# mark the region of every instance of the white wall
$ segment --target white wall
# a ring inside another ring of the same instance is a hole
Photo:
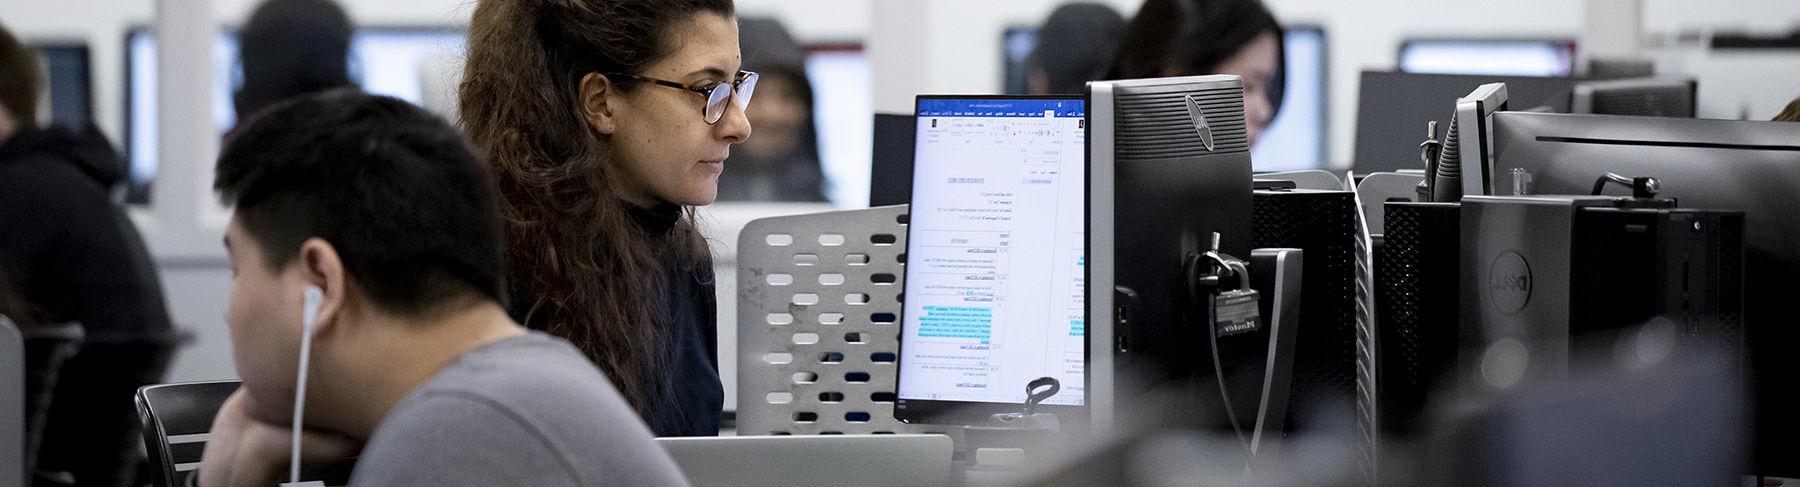
[[[1398,40],[1420,35],[1576,35],[1581,25],[1581,2],[1568,0],[1515,0],[1504,2],[1469,0],[1267,0],[1282,21],[1325,24],[1330,37],[1332,160],[1345,163],[1351,155],[1357,74],[1362,68],[1391,68]],[[928,73],[920,91],[949,92],[989,92],[997,90],[1001,79],[998,38],[1005,25],[1037,23],[1063,0],[996,0],[980,2],[945,0],[739,0],[741,14],[773,15],[787,20],[796,35],[807,41],[865,41],[876,24],[871,17],[917,20],[903,25],[885,21],[879,26],[916,32],[922,56],[896,59],[907,61],[886,66],[877,60],[876,71],[921,70]],[[0,0],[0,21],[25,39],[86,39],[94,50],[96,118],[117,140],[121,115],[122,35],[127,27],[149,23],[150,0]],[[1741,28],[1775,30],[1800,25],[1800,2],[1789,0],[1643,0],[1644,32],[1653,33],[1689,28]],[[342,0],[356,21],[368,24],[403,25],[465,25],[473,3],[469,0]],[[216,17],[223,23],[239,23],[257,0],[215,0]],[[876,109],[909,110],[911,93],[876,89]],[[1130,15],[1140,0],[1101,0]]]
[[[996,92],[1001,80],[999,36],[1005,25],[1037,23],[1062,0],[739,0],[740,14],[777,15],[804,41],[866,41],[875,62],[875,108],[908,111],[912,95],[922,92]],[[1512,0],[1505,2],[1469,0],[1266,0],[1282,21],[1324,24],[1330,43],[1331,159],[1347,163],[1352,151],[1358,72],[1366,68],[1391,68],[1399,39],[1423,35],[1542,35],[1575,36],[1581,25],[1582,2],[1567,0]],[[230,282],[216,241],[217,223],[194,220],[160,223],[146,233],[200,235],[177,248],[159,247],[166,289],[176,320],[200,333],[200,343],[188,349],[176,365],[172,380],[190,380],[232,377],[221,319]],[[97,121],[118,141],[122,108],[122,35],[128,27],[150,23],[151,0],[0,0],[0,21],[24,39],[85,39],[92,48]],[[1643,0],[1644,32],[1653,33],[1690,28],[1783,29],[1800,23],[1800,0]],[[341,0],[359,23],[387,25],[463,25],[472,9],[473,0]],[[238,24],[256,0],[213,0],[215,16],[221,23]],[[1139,0],[1104,0],[1130,16]],[[1794,89],[1791,76],[1763,81]],[[1746,85],[1779,93],[1782,86]],[[714,239],[735,240],[735,235],[716,235]],[[722,323],[729,327],[734,315],[726,314]]]

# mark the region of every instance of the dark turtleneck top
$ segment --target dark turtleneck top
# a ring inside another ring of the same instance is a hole
[[[669,344],[672,348],[668,370],[662,372],[669,385],[667,395],[650,408],[644,419],[656,436],[716,436],[719,432],[724,395],[717,365],[717,307],[710,253],[704,253],[700,259],[688,262],[671,252],[658,252],[665,274],[666,315],[671,329]],[[664,204],[652,209],[631,207],[631,216],[639,226],[655,238],[668,237],[679,221],[682,211],[680,205]]]

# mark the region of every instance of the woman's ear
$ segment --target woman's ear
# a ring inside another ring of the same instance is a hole
[[[617,107],[613,100],[618,94],[617,89],[606,76],[595,73],[588,73],[580,81],[578,98],[582,113],[588,124],[601,134],[610,135],[616,130],[616,121],[614,111]]]
[[[300,250],[299,263],[302,267],[303,278],[310,286],[319,288],[322,292],[322,297],[315,317],[313,333],[317,336],[326,336],[334,332],[337,326],[342,325],[351,296],[350,281],[340,256],[332,245],[325,240],[314,237],[303,242]]]

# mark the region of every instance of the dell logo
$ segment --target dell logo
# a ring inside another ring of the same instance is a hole
[[[1190,94],[1185,96],[1186,107],[1191,120],[1206,150],[1210,152],[1215,149],[1215,140],[1208,120],[1199,102],[1193,95]]]
[[[1533,276],[1529,265],[1524,256],[1515,251],[1507,250],[1499,254],[1490,264],[1484,285],[1490,302],[1502,315],[1513,316],[1526,308],[1530,301],[1533,289]]]
[[[1503,291],[1526,292],[1530,292],[1530,276],[1526,275],[1515,275],[1511,276],[1495,276],[1495,280],[1493,284],[1495,288]]]

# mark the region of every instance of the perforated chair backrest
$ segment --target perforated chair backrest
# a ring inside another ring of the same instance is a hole
[[[177,487],[180,474],[198,468],[214,417],[225,401],[239,387],[240,381],[217,381],[154,385],[140,388],[136,396],[136,403],[142,425],[145,446],[155,475],[154,479],[156,487]]]
[[[738,432],[749,435],[893,433],[928,432],[893,419],[906,226],[907,206],[887,207],[760,219],[749,223],[738,236]]]

